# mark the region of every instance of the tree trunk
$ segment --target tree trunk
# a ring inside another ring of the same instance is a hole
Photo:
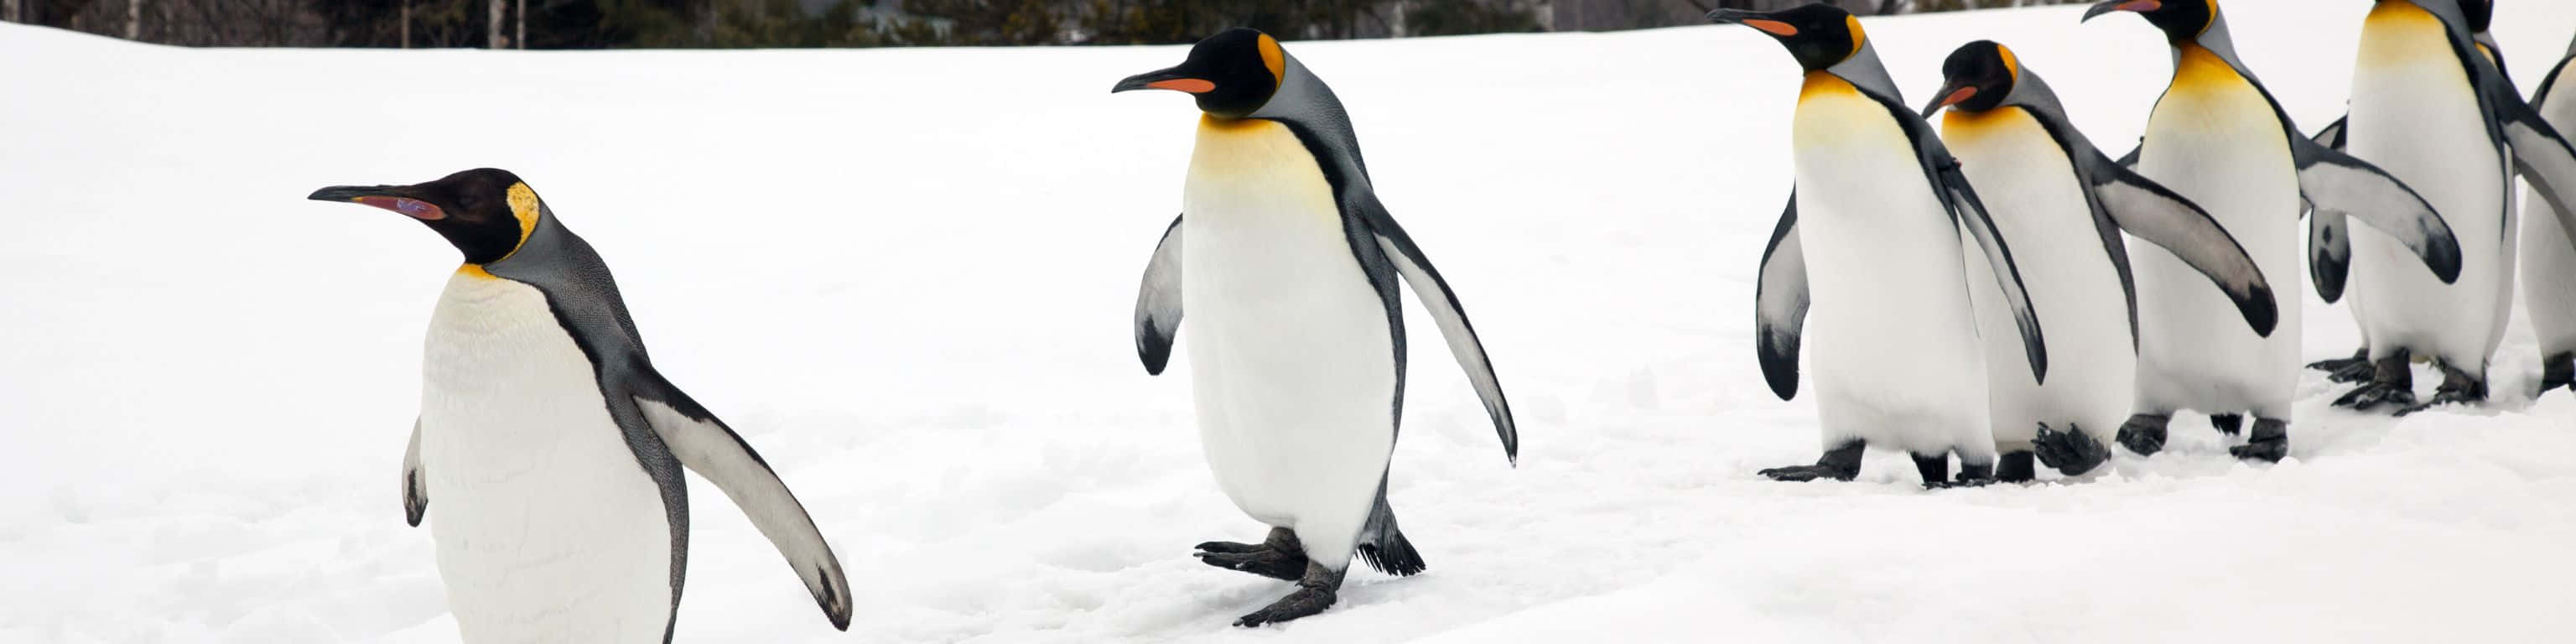
[[[402,0],[399,12],[399,37],[400,47],[404,49],[411,49],[411,0]]]
[[[19,7],[20,0],[0,0],[0,21],[14,22],[18,22],[22,21],[20,16]]]
[[[124,20],[124,37],[129,40],[139,40],[140,30],[142,0],[128,0]]]
[[[516,6],[514,10],[515,18],[515,32],[513,38],[513,45],[518,49],[525,49],[526,39],[525,29],[526,25],[525,15],[526,7],[526,0],[517,0]]]
[[[487,40],[487,49],[502,49],[505,44],[503,25],[504,11],[507,6],[505,0],[488,0]]]

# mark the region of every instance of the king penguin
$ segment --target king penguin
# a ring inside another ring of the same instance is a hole
[[[2544,392],[2562,386],[2576,392],[2576,278],[2576,231],[2566,210],[2555,210],[2546,199],[2525,198],[2520,235],[2521,257],[2520,275],[2525,306],[2539,345],[2543,368],[2540,390]],[[2566,55],[2551,69],[2532,99],[2532,108],[2562,133],[2576,127],[2576,91],[2558,83],[2571,66],[2576,66],[2576,42],[2572,42]]]
[[[681,467],[697,472],[726,493],[787,560],[836,629],[847,630],[851,596],[839,563],[805,510],[765,462],[730,428],[655,370],[607,267],[591,246],[566,227],[527,184],[508,171],[476,168],[417,185],[335,186],[313,192],[312,200],[356,203],[398,212],[425,224],[462,252],[465,261],[448,280],[430,320],[423,363],[422,405],[406,449],[401,485],[407,522],[418,527],[433,497],[441,508],[429,523],[450,609],[466,642],[669,641],[686,569],[689,509]]]
[[[2019,255],[2056,367],[2043,385],[2014,363],[2020,348],[1999,292],[1987,284],[1974,289],[1986,352],[1993,433],[2002,457],[1997,480],[2017,483],[2033,479],[2033,458],[2069,476],[2087,473],[2111,456],[2106,447],[2129,414],[2134,393],[2137,315],[2131,268],[2120,230],[2157,245],[2198,271],[2232,302],[2256,336],[2269,336],[2277,319],[2276,299],[2265,276],[2232,236],[2195,203],[2115,163],[2074,128],[2050,87],[2005,45],[1978,40],[1957,48],[1942,65],[1946,83],[1924,111],[1926,117],[1946,106],[1942,134],[1971,182],[1980,187],[1998,229],[2008,238],[2026,240]]]
[[[1251,29],[1232,29],[1198,42],[1181,65],[1125,78],[1112,91],[1156,89],[1191,93],[1202,113],[1182,195],[1183,213],[1167,227],[1144,273],[1134,316],[1135,343],[1148,374],[1161,373],[1187,307],[1194,340],[1189,346],[1196,414],[1206,456],[1222,491],[1244,514],[1272,527],[1262,543],[1206,542],[1195,553],[1206,564],[1296,582],[1294,592],[1234,622],[1253,627],[1313,615],[1332,605],[1354,552],[1381,571],[1401,576],[1420,572],[1426,565],[1399,529],[1387,499],[1387,476],[1402,409],[1407,347],[1397,280],[1407,282],[1443,333],[1495,427],[1508,459],[1517,460],[1517,429],[1485,351],[1454,292],[1375,195],[1351,123],[1333,91],[1270,36]]]
[[[2402,414],[2445,403],[2474,403],[2487,398],[2487,370],[2510,310],[2519,213],[2511,205],[2513,169],[2520,168],[2543,203],[2567,204],[2576,186],[2576,153],[2522,98],[2471,32],[2471,19],[2456,0],[2378,0],[2364,23],[2344,139],[2354,154],[2379,159],[2391,172],[2417,187],[2444,212],[2462,245],[2462,269],[2457,281],[2439,281],[2399,259],[2403,241],[2370,231],[2350,235],[2349,268],[2359,307],[2355,307],[2374,367],[2373,378],[2335,402],[2361,410],[2393,403]],[[2429,356],[2445,378],[2431,399],[2416,404],[2408,358]]]
[[[2005,240],[1959,167],[1924,120],[1904,103],[1856,17],[1828,5],[1812,4],[1774,12],[1721,9],[1708,14],[1714,22],[1742,24],[1769,35],[1785,46],[1805,71],[1792,129],[1796,186],[1763,255],[1756,291],[1756,351],[1767,381],[1784,401],[1796,395],[1799,351],[1806,333],[1816,335],[1812,359],[1824,452],[1816,464],[1766,469],[1760,473],[1777,480],[1850,479],[1857,475],[1866,446],[1873,444],[1911,454],[1926,486],[1948,485],[1948,455],[1961,457],[1959,483],[1991,482],[1998,453],[1989,425],[1985,353],[1979,344],[1962,232],[1973,239],[2020,341],[2033,384],[2045,381],[2048,359],[2039,319]]]
[[[2174,67],[2173,78],[2151,112],[2139,149],[2132,153],[2138,171],[2200,205],[2240,242],[2266,276],[2293,275],[2300,267],[2298,215],[2302,198],[2315,206],[2317,220],[2354,216],[2399,240],[2439,276],[2457,276],[2460,248],[2439,214],[2409,187],[2367,162],[2317,144],[2300,131],[2234,51],[2227,24],[2215,0],[2116,0],[2091,6],[2084,21],[2114,12],[2137,12],[2167,37]],[[2140,310],[2135,412],[2117,433],[2118,441],[2140,455],[2153,455],[2165,443],[2171,413],[2182,408],[2204,411],[2225,432],[2248,410],[2257,418],[2247,443],[2229,448],[2239,458],[2276,461],[2287,454],[2289,422],[2302,354],[2300,306],[2282,306],[2275,331],[2266,337],[2243,326],[2230,300],[2193,283],[2204,278],[2169,251],[2149,244],[2130,245]]]

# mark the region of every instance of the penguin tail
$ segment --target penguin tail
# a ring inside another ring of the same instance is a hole
[[[1385,484],[1382,480],[1376,503],[1363,527],[1361,540],[1356,549],[1358,556],[1374,569],[1396,576],[1408,576],[1422,572],[1427,566],[1416,549],[1400,531],[1385,494]]]

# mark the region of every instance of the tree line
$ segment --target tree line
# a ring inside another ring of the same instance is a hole
[[[1227,27],[1249,26],[1293,40],[1398,37],[1513,32],[1631,29],[1700,23],[1699,16],[1714,8],[1772,9],[1801,4],[1806,0],[0,0],[0,21],[38,24],[147,42],[191,46],[245,46],[570,49],[1064,45],[1185,43]],[[1863,15],[2075,2],[2071,0],[1833,0],[1836,5]]]

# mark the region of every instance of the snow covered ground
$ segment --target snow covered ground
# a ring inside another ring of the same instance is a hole
[[[1145,376],[1126,327],[1137,274],[1177,202],[1195,112],[1181,96],[1107,93],[1117,78],[1178,62],[1183,48],[547,53],[170,49],[0,24],[0,261],[0,608],[0,642],[417,642],[453,640],[426,531],[405,527],[395,488],[428,310],[457,256],[433,234],[385,212],[301,199],[324,184],[418,182],[477,165],[517,170],[610,261],[662,370],[742,431],[810,507],[853,579],[857,614],[848,635],[832,631],[779,558],[722,495],[700,481],[681,641],[1785,641],[2561,641],[2576,622],[2576,395],[2530,396],[2538,361],[2522,323],[2499,357],[2493,405],[2392,419],[2326,409],[2335,387],[2308,376],[2287,462],[2239,464],[2198,415],[2180,417],[2168,452],[2122,457],[2094,481],[1925,492],[1899,454],[1875,453],[1855,483],[1778,484],[1752,471],[1815,457],[1814,407],[1768,394],[1749,347],[1754,263],[1784,196],[1795,65],[1767,38],[1741,27],[1289,45],[1349,103],[1383,197],[1445,271],[1474,315],[1519,413],[1525,444],[1519,468],[1508,467],[1474,398],[1437,342],[1420,342],[1392,498],[1432,569],[1411,579],[1357,571],[1331,612],[1273,629],[1228,628],[1286,586],[1194,562],[1191,543],[1262,535],[1215,490],[1196,445],[1185,375]],[[2124,150],[2165,81],[2167,50],[2145,23],[2127,15],[2081,25],[2075,6],[1866,21],[1901,86],[1920,102],[1948,49],[1971,38],[1998,38],[2049,79],[2093,140]],[[2238,47],[2305,127],[2340,113],[2362,2],[2273,0],[2229,5]],[[2495,29],[2528,91],[2576,29],[2576,5],[2505,1]],[[2355,344],[2348,314],[2308,298],[2307,354],[2341,356]]]

